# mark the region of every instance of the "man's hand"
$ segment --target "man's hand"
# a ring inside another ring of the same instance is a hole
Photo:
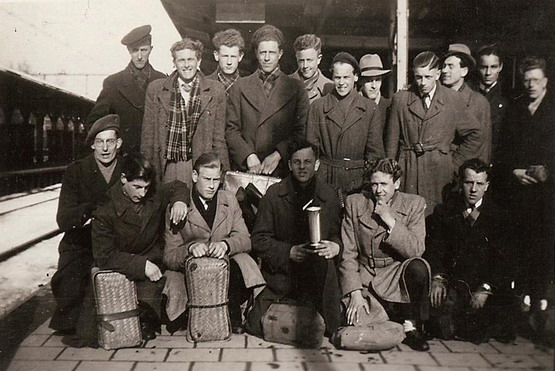
[[[308,243],[297,245],[292,246],[291,250],[290,251],[290,259],[294,261],[295,262],[299,263],[305,260],[307,256],[308,256],[314,252],[308,249],[307,250]]]
[[[433,279],[431,285],[431,303],[434,308],[436,308],[440,307],[443,303],[447,295],[447,290],[446,285],[442,282],[436,279]]]
[[[346,312],[347,320],[348,325],[354,325],[359,322],[360,317],[359,315],[360,311],[364,308],[364,309],[368,315],[370,310],[368,301],[362,296],[361,290],[357,290],[350,293],[350,298],[348,307]]]
[[[260,174],[260,173],[262,169],[262,165],[258,157],[254,152],[253,154],[249,155],[246,160],[247,164],[248,171],[249,173]]]
[[[526,169],[514,169],[512,174],[516,177],[520,184],[525,185],[529,185],[538,183],[538,181],[534,178],[526,174]]]
[[[170,219],[174,224],[178,224],[186,218],[188,211],[187,205],[183,202],[182,201],[178,201],[173,204],[173,205],[170,212]]]
[[[477,291],[472,294],[471,299],[471,303],[472,308],[476,310],[479,309],[483,308],[487,300],[489,295],[485,292],[481,292]]]
[[[162,273],[157,265],[147,260],[145,266],[145,274],[150,281],[157,281],[162,277]]]
[[[277,167],[280,161],[281,157],[281,156],[278,151],[276,151],[269,155],[263,160],[262,165],[261,173],[269,175],[273,173]]]
[[[326,240],[322,240],[319,246],[315,251],[318,255],[323,257],[327,259],[331,259],[338,255],[340,250],[340,246],[336,243],[331,241]]]
[[[228,249],[228,245],[224,242],[223,241],[219,242],[211,242],[208,248],[208,256],[220,259],[223,259],[226,254]]]
[[[383,222],[387,225],[389,230],[393,229],[395,224],[395,220],[391,212],[391,209],[389,205],[380,200],[378,200],[375,205],[374,212],[375,214],[379,215]]]
[[[189,251],[193,256],[197,258],[205,256],[207,256],[209,251],[209,247],[204,243],[198,242],[196,243],[195,243],[189,247]]]

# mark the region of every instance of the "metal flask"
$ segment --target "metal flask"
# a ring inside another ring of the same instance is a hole
[[[311,206],[306,209],[308,216],[309,231],[310,239],[310,244],[312,248],[317,248],[321,240],[320,225],[320,213],[321,207],[317,206]]]

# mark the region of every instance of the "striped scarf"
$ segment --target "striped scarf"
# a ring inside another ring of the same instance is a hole
[[[170,98],[170,107],[168,119],[168,127],[167,150],[166,155],[168,161],[188,161],[192,156],[192,139],[200,117],[200,112],[201,104],[199,95],[200,87],[198,74],[193,80],[188,104],[187,108],[181,95],[177,73],[175,73],[173,87]]]
[[[259,78],[261,79],[266,95],[266,97],[269,97],[278,77],[280,76],[280,72],[281,72],[279,68],[276,68],[272,73],[268,74],[259,69],[258,72]]]
[[[238,70],[232,75],[227,75],[223,73],[219,67],[218,66],[217,72],[218,80],[224,85],[225,89],[226,95],[229,95],[229,90],[234,83],[240,76]]]
[[[150,78],[152,70],[151,64],[147,64],[143,69],[137,69],[131,61],[129,67],[130,72],[133,77],[138,88],[143,89],[141,90],[146,91]]]

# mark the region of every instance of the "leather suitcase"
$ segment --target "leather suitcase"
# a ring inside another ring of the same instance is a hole
[[[405,337],[404,329],[401,324],[390,321],[383,322],[361,326],[347,326],[339,328],[332,336],[331,341],[338,349],[379,351],[392,348],[402,342]]]
[[[223,341],[231,338],[231,327],[228,308],[229,264],[227,260],[208,257],[195,258],[190,256],[185,264],[185,278],[188,296],[188,301],[187,305],[189,312],[188,320],[187,339],[192,342]]]
[[[232,171],[227,171],[224,177],[224,184],[223,189],[227,190],[236,195],[238,189],[241,187],[246,190],[250,183],[259,191],[261,195],[264,195],[270,186],[281,181],[281,178],[272,177],[265,175],[259,175],[242,172]]]
[[[263,336],[264,340],[277,343],[294,345],[303,348],[319,348],[322,344],[325,328],[325,324],[321,315],[311,306],[298,305],[293,303],[273,303],[262,317]]]
[[[96,306],[98,329],[99,345],[107,350],[139,346],[142,341],[137,292],[135,283],[122,274],[112,271],[93,268],[92,273],[93,286]]]

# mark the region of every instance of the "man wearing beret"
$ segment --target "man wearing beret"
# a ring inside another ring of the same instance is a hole
[[[51,285],[57,305],[49,326],[62,335],[74,333],[85,291],[90,279],[90,272],[93,262],[91,242],[91,215],[97,206],[107,201],[106,191],[120,179],[122,158],[116,153],[123,143],[119,135],[120,128],[118,115],[110,114],[97,120],[89,131],[85,143],[92,148],[93,152],[86,157],[71,164],[67,169],[63,179],[57,214],[57,222],[60,229],[66,233],[59,245],[59,254],[58,269],[52,278]]]
[[[332,64],[334,90],[330,93],[314,102],[310,108],[307,129],[307,139],[318,145],[321,155],[321,166],[319,175],[322,180],[340,190],[346,195],[361,185],[362,175],[366,161],[385,156],[382,137],[382,119],[374,102],[359,95],[355,87],[359,77],[359,64],[353,56],[345,52],[340,52],[334,58]]]
[[[103,88],[95,104],[86,121],[88,127],[98,119],[108,114],[117,114],[120,118],[120,134],[123,141],[122,152],[127,153],[140,151],[141,128],[143,120],[146,91],[149,82],[166,77],[164,74],[154,69],[149,62],[149,56],[153,47],[151,41],[151,25],[145,25],[134,29],[125,36],[120,42],[128,48],[131,60],[127,67],[123,70],[106,78],[103,83]]]

